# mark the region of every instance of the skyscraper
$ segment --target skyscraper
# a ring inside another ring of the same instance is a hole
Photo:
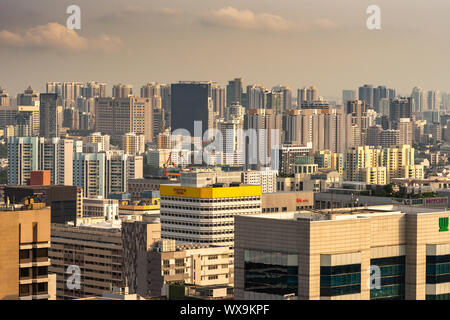
[[[95,110],[96,114],[95,119],[96,131],[113,136],[115,138],[120,138],[125,134],[132,132],[145,135],[147,143],[153,140],[153,127],[152,120],[153,110],[151,106],[150,98],[138,98],[131,96],[126,98],[96,98],[95,103]]]
[[[359,88],[359,100],[366,102],[367,105],[370,109],[370,107],[374,107],[374,98],[373,85],[367,85],[367,84]]]
[[[31,87],[30,85],[24,92],[17,95],[17,105],[20,106],[34,106],[38,104],[39,104],[39,92],[34,91]]]
[[[201,136],[208,129],[213,127],[213,103],[211,95],[211,90],[212,82],[181,82],[171,85],[171,127],[172,131],[179,129],[187,129],[193,137],[194,135],[194,121],[201,121],[202,129]]]
[[[10,97],[6,90],[0,87],[0,106],[9,106],[10,104]]]
[[[356,99],[356,91],[354,90],[343,90],[342,95],[342,97],[343,107],[346,108],[348,101],[351,101]]]
[[[47,139],[40,137],[9,137],[8,142],[8,156],[9,162],[8,179],[8,183],[14,185],[25,185],[30,177],[31,171],[38,170],[50,170],[51,174],[51,185],[72,185],[73,179],[72,172],[74,148],[74,140],[55,138]]]
[[[46,85],[46,93],[56,93],[59,98],[63,98],[63,86],[61,82],[47,82]]]
[[[354,101],[350,101],[347,103],[346,110],[347,114],[351,114],[352,116],[352,123],[358,125],[361,131],[361,133],[365,133],[369,125],[368,120],[367,114],[368,104],[366,101],[358,100],[352,100]]]
[[[412,91],[411,97],[413,105],[413,110],[416,112],[420,112],[424,110],[425,101],[424,100],[423,90],[419,87],[414,87]]]
[[[292,108],[292,91],[290,87],[288,86],[276,86],[278,87],[274,87],[273,90],[278,93],[282,93],[282,109],[283,111],[288,110]]]
[[[50,137],[58,137],[60,128],[61,116],[58,111],[58,106],[60,106],[60,99],[58,99],[58,95],[55,93],[46,93],[40,95],[40,136],[49,138]]]
[[[212,94],[211,92],[211,96],[213,104],[213,110],[216,115],[221,118],[225,117],[224,116],[225,100],[226,100],[225,93],[225,89],[216,84],[213,84],[211,88]]]
[[[436,90],[438,91],[428,91],[427,94],[427,110],[432,111],[440,111],[441,100],[440,91]]]
[[[228,107],[234,103],[242,103],[243,83],[243,79],[241,78],[235,78],[234,80],[230,80],[226,88],[227,93],[227,97],[226,102]]]
[[[412,113],[412,108],[411,97],[396,97],[390,104],[390,120],[394,122],[399,122],[401,117],[402,118],[408,118],[412,119],[413,111]]]

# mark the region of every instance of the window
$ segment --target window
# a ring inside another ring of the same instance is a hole
[[[20,260],[30,259],[28,258],[30,258],[30,254],[31,250],[27,249],[23,249],[25,250],[20,250],[19,255]]]
[[[294,294],[298,296],[298,255],[280,252],[249,250],[244,250],[244,289],[248,291],[278,295]]]
[[[381,275],[381,288],[377,289],[370,289],[371,300],[403,300],[405,297],[405,256],[399,256],[397,257],[391,257],[375,259],[371,259],[371,265],[375,265],[380,267]]]
[[[170,267],[170,261],[168,260],[163,260],[163,266],[167,268]]]
[[[184,259],[175,259],[175,266],[178,267],[186,265],[184,263]]]
[[[361,292],[361,264],[351,264],[353,265],[330,266],[320,266],[320,295],[326,297],[336,296],[343,295],[352,294]]]

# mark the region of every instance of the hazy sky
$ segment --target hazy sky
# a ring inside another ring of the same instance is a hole
[[[121,82],[134,85],[136,93],[142,84],[152,81],[167,83],[183,80],[212,80],[224,85],[229,80],[236,77],[244,77],[244,84],[260,84],[270,87],[278,84],[289,85],[294,89],[307,85],[316,85],[323,96],[340,96],[342,89],[352,89],[367,83],[395,87],[399,93],[409,93],[413,86],[450,92],[450,0],[234,0],[21,0],[0,0],[0,85],[14,95],[29,85],[42,92],[46,81],[81,81],[94,80],[108,83],[109,95],[112,84]],[[71,31],[66,28],[66,8],[73,3],[81,7],[81,30]],[[381,7],[382,30],[371,31],[366,28],[367,7],[374,4]]]

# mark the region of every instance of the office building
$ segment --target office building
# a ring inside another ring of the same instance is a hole
[[[226,100],[227,106],[231,106],[233,104],[238,103],[242,103],[243,85],[243,79],[241,78],[235,78],[234,80],[230,80],[226,88],[226,92],[227,96]]]
[[[62,121],[60,112],[59,112],[58,108],[61,102],[58,98],[57,93],[46,93],[40,95],[40,136],[47,138],[55,137],[59,137],[60,126],[60,122]]]
[[[373,85],[367,85],[367,84],[359,88],[358,91],[359,95],[358,96],[358,100],[365,102],[367,108],[373,108],[374,106],[374,94]]]
[[[236,217],[235,254],[235,299],[258,299],[339,300],[426,300],[448,299],[449,293],[445,271],[441,266],[447,263],[450,238],[447,226],[448,212],[437,209],[386,205],[369,207],[322,210],[314,213],[302,211],[289,213],[246,217]],[[275,275],[267,271],[269,265],[282,272]],[[379,272],[380,276],[379,282],[370,275]]]
[[[188,131],[191,136],[203,137],[204,132],[208,129],[213,128],[213,103],[211,93],[212,82],[181,82],[171,85],[171,128],[172,132],[178,129],[184,129]],[[198,132],[194,132],[194,121],[199,121],[201,124],[201,131],[198,127]]]
[[[401,98],[403,97],[398,97],[393,100],[392,101],[390,105],[390,120],[394,122],[399,122],[401,118],[407,118],[412,119],[413,113],[412,108],[411,97]]]
[[[181,185],[160,185],[161,201],[161,233],[163,239],[170,239],[182,242],[232,247],[234,246],[234,215],[249,215],[261,212],[261,198],[262,190],[261,186],[246,186],[232,183],[228,185],[217,184],[206,187],[188,187]]]
[[[40,102],[40,96],[39,92],[35,91],[30,87],[32,86],[28,86],[26,90],[24,90],[24,93],[21,93],[17,95],[17,103],[15,103],[19,106],[38,106]]]

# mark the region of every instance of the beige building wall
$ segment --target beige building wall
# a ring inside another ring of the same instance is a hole
[[[46,269],[50,263],[46,249],[50,247],[50,208],[44,208],[39,203],[35,210],[4,211],[0,212],[0,299],[15,300],[48,299],[48,286],[49,278]],[[20,276],[20,270],[26,271],[27,275]],[[43,289],[38,289],[38,283],[42,283]],[[38,268],[44,272],[34,274]]]
[[[318,300],[323,299],[361,299],[370,300],[369,271],[371,259],[388,258],[405,256],[405,300],[423,300],[429,295],[450,294],[450,283],[426,284],[426,256],[450,255],[450,231],[440,231],[440,218],[449,218],[450,213],[423,208],[401,210],[397,207],[392,209],[386,208],[391,206],[378,206],[376,210],[362,208],[343,214],[347,209],[336,209],[325,218],[304,213],[273,214],[273,218],[253,217],[236,217],[235,246],[235,299],[280,299],[284,297],[248,292],[244,291],[244,251],[251,250],[296,254],[298,258],[298,299]],[[327,297],[320,297],[321,280],[321,266],[335,266],[361,264],[360,293]]]

